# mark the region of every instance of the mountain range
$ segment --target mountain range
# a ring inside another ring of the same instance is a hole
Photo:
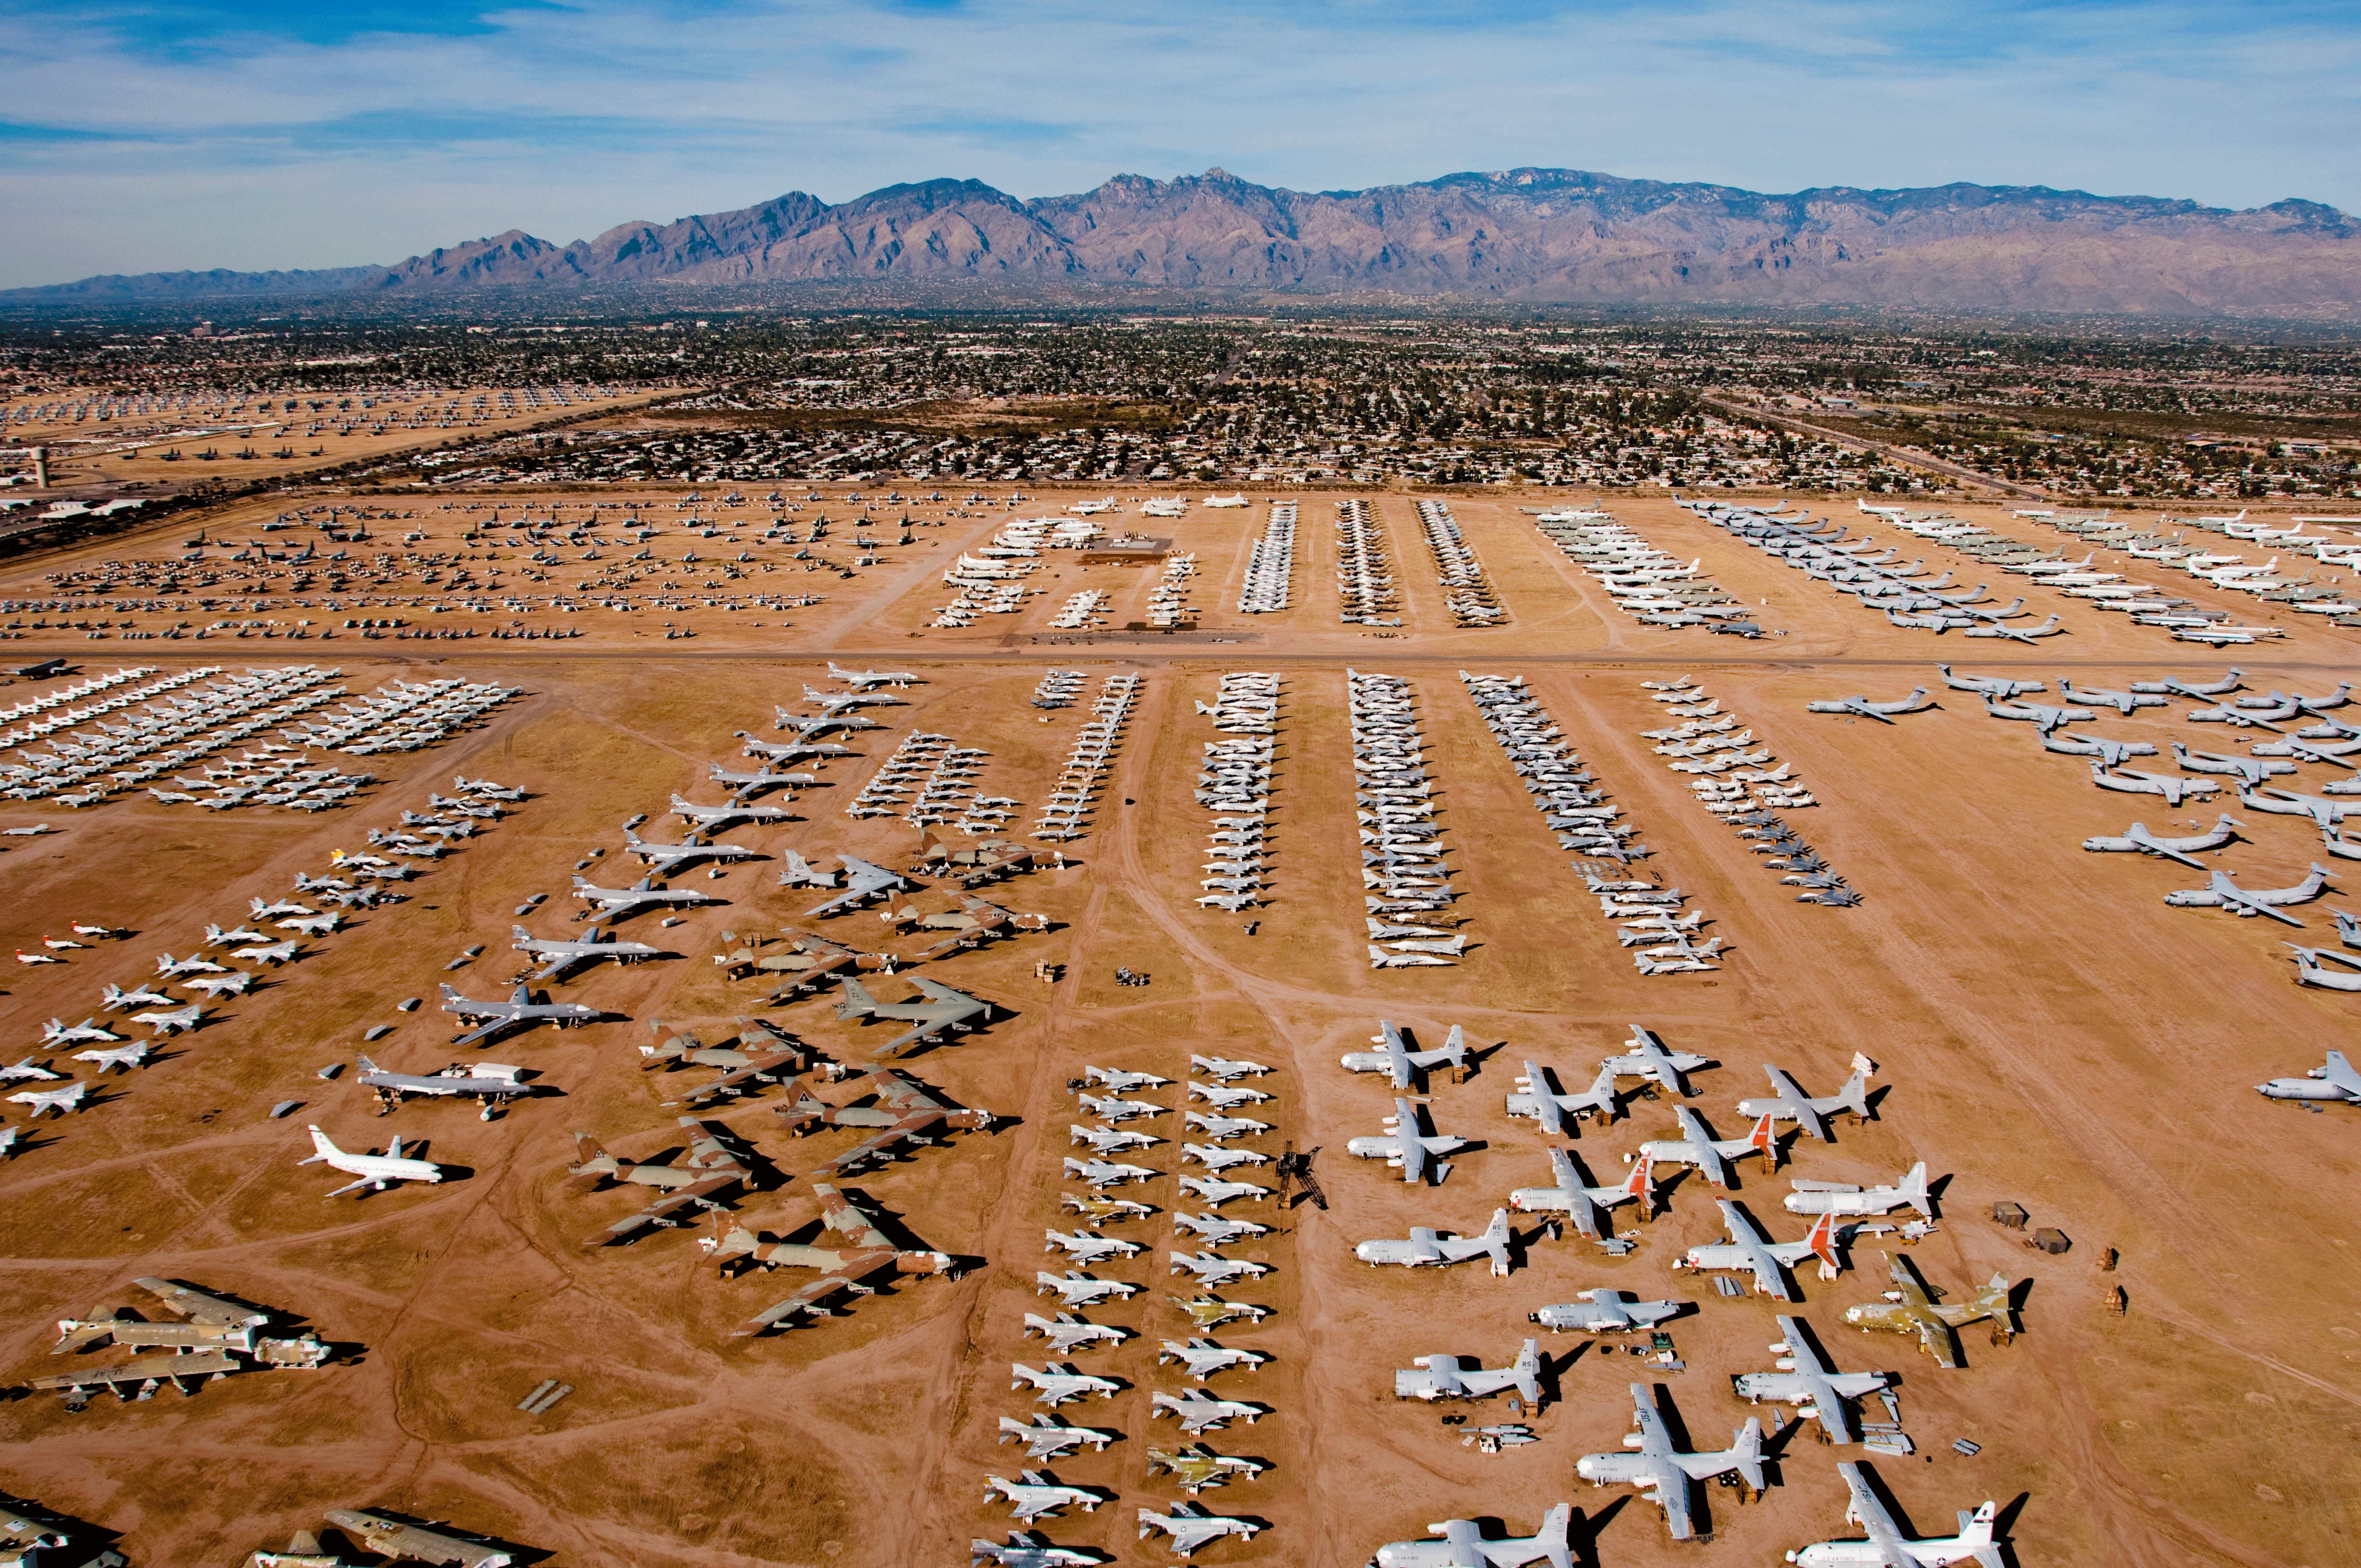
[[[0,293],[0,302],[106,303],[314,293],[434,296],[473,288],[544,289],[608,284],[734,285],[855,280],[1118,288],[1593,304],[1846,305],[1950,311],[2344,318],[2361,313],[2361,223],[2334,208],[2297,199],[2237,212],[2180,200],[1970,184],[1885,191],[1834,187],[1782,194],[1533,167],[1348,192],[1307,192],[1252,184],[1219,170],[1167,181],[1124,174],[1084,194],[1021,200],[972,179],[894,185],[835,205],[799,192],[732,212],[620,225],[562,247],[517,230],[424,253],[389,266],[269,272],[199,271],[104,277]]]

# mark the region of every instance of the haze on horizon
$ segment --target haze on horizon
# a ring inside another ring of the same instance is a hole
[[[168,0],[134,11],[75,0],[36,7],[12,0],[1,175],[0,288],[148,270],[327,267],[394,261],[423,249],[517,226],[563,244],[626,222],[742,207],[795,189],[838,202],[896,181],[972,176],[1023,197],[1085,191],[1118,171],[1169,177],[1220,165],[1250,181],[1312,191],[1402,183],[1464,170],[1540,164],[1780,192],[1820,185],[2037,184],[2249,207],[2295,196],[2361,211],[2361,26],[2349,7],[2318,3],[1982,0],[1922,5],[1484,0],[1443,10],[1377,0],[1111,7],[1005,0],[793,0],[751,5],[451,0],[335,7]]]

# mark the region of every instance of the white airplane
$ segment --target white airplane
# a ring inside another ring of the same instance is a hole
[[[1094,1115],[1110,1124],[1118,1124],[1132,1117],[1151,1116],[1168,1113],[1169,1108],[1143,1101],[1126,1100],[1112,1096],[1094,1097],[1085,1092],[1078,1096],[1079,1102],[1085,1113]]]
[[[1569,1330],[1593,1334],[1648,1329],[1680,1313],[1689,1303],[1664,1301],[1623,1301],[1620,1291],[1610,1288],[1599,1288],[1579,1292],[1580,1302],[1548,1304],[1528,1315],[1528,1321],[1550,1328],[1554,1333]]]
[[[1187,1377],[1201,1383],[1215,1373],[1235,1366],[1250,1368],[1269,1360],[1268,1354],[1220,1346],[1208,1340],[1191,1339],[1185,1342],[1161,1341],[1157,1365],[1171,1361],[1185,1365]]]
[[[1070,1143],[1086,1143],[1096,1154],[1104,1155],[1133,1147],[1149,1147],[1164,1141],[1149,1134],[1070,1124]]]
[[[1259,1199],[1270,1196],[1270,1190],[1253,1183],[1219,1179],[1182,1175],[1177,1178],[1177,1185],[1215,1207],[1235,1198]]]
[[[19,1091],[6,1096],[9,1102],[27,1104],[33,1117],[52,1111],[61,1117],[68,1113],[81,1109],[89,1086],[85,1081],[72,1081],[55,1089]]]
[[[1395,1541],[1379,1546],[1373,1561],[1378,1568],[1520,1568],[1545,1558],[1553,1568],[1575,1568],[1570,1541],[1571,1507],[1563,1504],[1550,1510],[1533,1537],[1487,1540],[1475,1521],[1455,1519],[1429,1525],[1430,1532],[1444,1539],[1431,1541]]]
[[[1213,1213],[1192,1214],[1176,1210],[1173,1218],[1176,1225],[1195,1234],[1209,1245],[1217,1245],[1269,1233],[1269,1227],[1254,1223],[1224,1219]]]
[[[1045,1230],[1049,1245],[1045,1246],[1045,1252],[1062,1250],[1079,1263],[1093,1264],[1110,1256],[1130,1256],[1143,1250],[1139,1244],[1079,1232],[1070,1234]]]
[[[2361,1103],[2361,1071],[2356,1071],[2343,1051],[2329,1050],[2323,1067],[2311,1069],[2305,1078],[2279,1078],[2257,1086],[2257,1092],[2271,1099],[2295,1101],[2338,1101]]]
[[[1663,1508],[1672,1539],[1683,1541],[1693,1538],[1691,1484],[1736,1470],[1757,1494],[1763,1489],[1760,1421],[1752,1419],[1735,1434],[1732,1447],[1721,1452],[1677,1453],[1645,1384],[1631,1385],[1638,1431],[1625,1442],[1635,1452],[1586,1454],[1577,1460],[1576,1473],[1598,1486],[1620,1482],[1637,1486]]]
[[[1612,1069],[1619,1076],[1638,1076],[1650,1079],[1678,1096],[1685,1098],[1690,1095],[1684,1075],[1688,1071],[1708,1064],[1712,1058],[1685,1052],[1668,1051],[1653,1032],[1633,1025],[1626,1053],[1603,1058],[1601,1067]]]
[[[243,927],[226,932],[216,925],[207,924],[205,945],[212,947],[225,946],[239,942],[261,942],[267,940],[266,935]]]
[[[1132,1090],[1148,1089],[1169,1085],[1172,1080],[1149,1073],[1104,1068],[1086,1064],[1082,1070],[1084,1080],[1104,1086],[1110,1093],[1120,1094]]]
[[[1013,1389],[1020,1389],[1029,1385],[1038,1389],[1036,1402],[1056,1407],[1069,1399],[1082,1398],[1093,1394],[1110,1399],[1124,1386],[1116,1380],[1080,1374],[1053,1363],[1038,1369],[1020,1364],[1012,1364]]]
[[[1137,1509],[1140,1539],[1160,1530],[1170,1537],[1170,1551],[1185,1559],[1198,1548],[1232,1533],[1249,1541],[1264,1526],[1248,1519],[1214,1515],[1197,1504],[1185,1502],[1177,1504],[1170,1514],[1145,1508]]]
[[[131,1022],[148,1025],[159,1036],[174,1035],[196,1027],[201,1021],[205,1003],[199,1002],[173,1010],[154,1010],[132,1015]]]
[[[1047,1339],[1055,1354],[1065,1354],[1100,1342],[1119,1345],[1131,1331],[1109,1325],[1093,1324],[1061,1311],[1052,1320],[1029,1311],[1024,1315],[1025,1332],[1028,1335],[1038,1332]]]
[[[1773,1118],[1768,1114],[1759,1116],[1748,1136],[1716,1141],[1701,1118],[1686,1106],[1674,1107],[1682,1135],[1675,1139],[1644,1141],[1639,1153],[1664,1164],[1694,1167],[1716,1188],[1729,1189],[1734,1178],[1729,1160],[1763,1152],[1774,1168],[1779,1162],[1780,1150]]]
[[[1918,1161],[1895,1185],[1863,1188],[1854,1185],[1795,1179],[1795,1190],[1783,1200],[1783,1206],[1793,1213],[1848,1216],[1879,1215],[1905,1205],[1926,1217],[1932,1218],[1932,1201],[1929,1195],[1926,1162]]]
[[[1025,1532],[1010,1531],[1008,1544],[998,1545],[981,1539],[971,1539],[972,1563],[989,1561],[998,1568],[1091,1568],[1106,1561],[1103,1554],[1093,1552],[1071,1550],[1046,1544]]]
[[[27,965],[63,963],[67,961],[52,953],[46,952],[35,953],[27,953],[20,948],[16,950],[15,956],[19,963]]]
[[[2224,813],[2213,831],[2191,837],[2159,838],[2152,833],[2141,823],[2134,822],[2125,835],[2094,837],[2084,840],[2081,848],[2092,852],[2136,852],[2173,860],[2202,871],[2210,869],[2192,857],[2198,851],[2221,848],[2234,840],[2239,824]]]
[[[1094,1189],[1101,1189],[1113,1185],[1156,1179],[1161,1172],[1130,1164],[1066,1157],[1063,1161],[1065,1175]]]
[[[1389,1166],[1402,1170],[1404,1182],[1413,1184],[1422,1181],[1431,1157],[1446,1155],[1465,1146],[1466,1140],[1449,1135],[1420,1135],[1417,1108],[1410,1099],[1396,1098],[1396,1113],[1382,1120],[1391,1131],[1382,1135],[1352,1137],[1346,1142],[1347,1152],[1360,1157],[1384,1157]],[[1434,1168],[1438,1183],[1447,1176],[1449,1163],[1437,1161]]]
[[[987,1475],[986,1501],[1002,1496],[1010,1503],[1013,1517],[1027,1522],[1042,1517],[1057,1517],[1057,1509],[1069,1505],[1081,1507],[1085,1512],[1093,1511],[1098,1503],[1109,1499],[1093,1489],[1062,1485],[1040,1473],[1026,1471],[1016,1483],[997,1475]]]
[[[1169,1255],[1170,1272],[1177,1274],[1186,1271],[1193,1276],[1197,1285],[1207,1288],[1217,1288],[1235,1279],[1255,1277],[1271,1271],[1268,1265],[1228,1258],[1209,1251],[1191,1254],[1175,1249]]]
[[[42,1045],[46,1047],[56,1047],[86,1042],[116,1042],[125,1038],[104,1027],[94,1025],[94,1016],[86,1018],[79,1025],[70,1026],[63,1024],[61,1018],[54,1017],[44,1026]]]
[[[1108,1296],[1126,1298],[1141,1289],[1141,1286],[1126,1282],[1097,1279],[1071,1269],[1063,1277],[1042,1271],[1037,1272],[1037,1294],[1052,1291],[1060,1295],[1062,1307],[1088,1307]]]
[[[1227,1110],[1237,1106],[1266,1102],[1273,1098],[1269,1093],[1257,1090],[1241,1088],[1227,1084],[1191,1080],[1186,1087],[1188,1095],[1203,1099],[1218,1109]]]
[[[1453,967],[1453,959],[1421,951],[1400,951],[1389,952],[1373,944],[1367,947],[1371,969],[1387,969],[1407,967]]]
[[[1841,1444],[1860,1441],[1852,1411],[1852,1403],[1896,1381],[1886,1372],[1837,1373],[1824,1351],[1809,1338],[1800,1319],[1782,1314],[1776,1319],[1783,1337],[1767,1347],[1779,1357],[1773,1372],[1736,1375],[1731,1380],[1737,1396],[1755,1403],[1766,1400],[1797,1405],[1799,1418],[1818,1420],[1828,1440]]]
[[[1181,1396],[1158,1390],[1151,1395],[1151,1420],[1169,1412],[1178,1419],[1183,1431],[1191,1433],[1221,1429],[1228,1420],[1240,1419],[1253,1424],[1263,1412],[1263,1408],[1256,1404],[1214,1398],[1201,1389],[1191,1388]]]
[[[342,1151],[316,1124],[309,1126],[315,1154],[297,1163],[301,1165],[323,1163],[358,1179],[325,1195],[332,1198],[364,1188],[381,1192],[389,1183],[409,1181],[437,1183],[442,1180],[442,1169],[433,1162],[401,1156],[400,1138],[392,1139],[385,1155]]]
[[[1350,1072],[1386,1072],[1397,1091],[1410,1088],[1415,1071],[1430,1069],[1447,1061],[1457,1070],[1465,1071],[1465,1044],[1463,1025],[1453,1025],[1443,1048],[1416,1051],[1406,1049],[1400,1028],[1390,1022],[1380,1020],[1381,1033],[1370,1039],[1383,1047],[1379,1050],[1346,1052],[1340,1060]]]
[[[116,985],[109,984],[103,989],[103,1005],[105,1010],[114,1011],[127,1006],[145,1004],[169,1006],[175,999],[168,994],[156,992],[138,983],[127,991]]]
[[[1529,1060],[1523,1063],[1524,1073],[1514,1080],[1518,1091],[1505,1096],[1506,1113],[1512,1117],[1534,1117],[1544,1133],[1553,1136],[1573,1135],[1567,1131],[1567,1118],[1585,1119],[1594,1112],[1611,1123],[1617,1115],[1619,1101],[1615,1087],[1617,1075],[1611,1068],[1603,1067],[1588,1090],[1579,1094],[1562,1094],[1551,1091],[1545,1071],[1537,1064]]]
[[[1675,1267],[1752,1271],[1756,1291],[1791,1301],[1803,1299],[1787,1276],[1787,1269],[1808,1256],[1818,1256],[1823,1278],[1834,1279],[1839,1267],[1835,1245],[1833,1215],[1821,1215],[1804,1239],[1790,1243],[1769,1244],[1754,1222],[1728,1199],[1717,1201],[1730,1239],[1728,1243],[1703,1245],[1690,1248]]]
[[[168,952],[159,957],[157,961],[159,977],[174,980],[189,974],[208,973],[217,974],[229,972],[226,967],[193,955],[187,959],[176,959]]]
[[[1772,1097],[1742,1099],[1737,1102],[1741,1113],[1750,1118],[1766,1116],[1784,1121],[1795,1121],[1801,1129],[1821,1143],[1832,1142],[1828,1117],[1835,1112],[1844,1110],[1858,1118],[1867,1117],[1867,1082],[1876,1068],[1866,1057],[1857,1052],[1852,1062],[1852,1075],[1835,1095],[1818,1099],[1806,1095],[1786,1072],[1767,1063],[1763,1068],[1775,1091]]]
[[[1451,1398],[1486,1398],[1514,1387],[1529,1405],[1539,1406],[1541,1362],[1536,1340],[1526,1339],[1517,1358],[1506,1367],[1466,1369],[1457,1355],[1433,1354],[1413,1357],[1411,1369],[1396,1369],[1394,1393],[1398,1399],[1413,1398],[1430,1401]]]
[[[1237,1165],[1268,1163],[1270,1157],[1256,1151],[1225,1148],[1184,1142],[1181,1146],[1183,1162],[1194,1159],[1218,1173]]]
[[[1192,1053],[1190,1058],[1192,1068],[1225,1083],[1241,1077],[1268,1073],[1274,1069],[1268,1065],[1240,1058],[1228,1058]]]
[[[1071,1425],[1047,1412],[1036,1412],[1029,1424],[1008,1416],[998,1418],[999,1442],[1005,1442],[1013,1437],[1027,1443],[1027,1458],[1054,1458],[1064,1450],[1088,1443],[1102,1452],[1122,1434],[1110,1431]]]
[[[146,1058],[153,1047],[151,1042],[135,1041],[114,1048],[94,1048],[74,1053],[72,1059],[93,1063],[101,1077],[111,1069],[127,1072],[131,1068],[144,1065]]]
[[[904,689],[918,680],[913,673],[873,670],[856,672],[845,670],[829,662],[827,666],[829,677],[853,685],[858,690],[883,684]]]
[[[229,974],[218,976],[199,976],[181,982],[190,990],[201,992],[212,999],[218,1000],[223,996],[243,994],[251,984],[253,976],[247,971],[235,971]]]
[[[1474,1237],[1451,1233],[1440,1233],[1430,1227],[1413,1227],[1408,1239],[1367,1240],[1355,1246],[1356,1259],[1371,1266],[1438,1266],[1466,1261],[1476,1256],[1489,1255],[1493,1275],[1505,1277],[1510,1271],[1509,1245],[1512,1240],[1506,1210],[1496,1210],[1487,1232]]]
[[[28,1057],[16,1064],[0,1067],[0,1081],[23,1080],[57,1080],[64,1075],[34,1064],[32,1058]]]
[[[609,958],[620,963],[631,963],[659,956],[661,950],[647,944],[616,940],[610,932],[603,941],[594,934],[589,941],[534,938],[522,926],[511,925],[511,949],[525,952],[543,965],[532,977],[536,980],[561,978],[576,966]]]
[[[1235,1137],[1256,1135],[1272,1130],[1271,1124],[1248,1118],[1226,1116],[1191,1109],[1184,1112],[1184,1123],[1217,1142]]]
[[[237,949],[231,955],[238,959],[265,962],[275,966],[296,959],[300,944],[295,938],[279,942]]]
[[[1826,1541],[1785,1552],[1785,1560],[1800,1568],[1941,1568],[1972,1560],[1985,1568],[2003,1568],[2004,1556],[1993,1539],[1997,1508],[1990,1499],[1972,1514],[1958,1511],[1959,1533],[1952,1537],[1906,1538],[1886,1506],[1867,1485],[1860,1466],[1852,1462],[1839,1462],[1837,1470],[1850,1492],[1846,1519],[1868,1530],[1865,1541]]]
[[[1510,1193],[1510,1207],[1522,1212],[1565,1212],[1579,1234],[1591,1240],[1604,1240],[1612,1234],[1609,1210],[1626,1201],[1639,1200],[1642,1220],[1654,1211],[1653,1160],[1644,1150],[1622,1182],[1606,1186],[1590,1186],[1570,1152],[1554,1147],[1547,1151],[1552,1161],[1554,1187],[1517,1189]]]

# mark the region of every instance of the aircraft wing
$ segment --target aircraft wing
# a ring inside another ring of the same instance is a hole
[[[2321,1073],[2322,1079],[2353,1098],[2361,1099],[2361,1070],[2357,1072],[2343,1051],[2331,1050],[2326,1053],[2325,1064]]]
[[[667,1104],[690,1103],[719,1094],[733,1094],[741,1085],[753,1081],[769,1082],[794,1072],[798,1058],[788,1052],[759,1058],[717,1079],[693,1087],[685,1092],[679,1101],[664,1102]]]
[[[1663,1508],[1669,1534],[1675,1541],[1690,1540],[1693,1534],[1689,1475],[1677,1463],[1677,1458],[1665,1452],[1664,1456],[1667,1462],[1656,1473],[1650,1493]]]
[[[807,1174],[816,1178],[853,1170],[867,1160],[891,1148],[909,1136],[912,1130],[906,1125],[896,1125],[875,1133],[852,1148],[816,1168]]]
[[[1646,1456],[1669,1455],[1672,1451],[1669,1437],[1663,1425],[1661,1418],[1645,1385],[1632,1384],[1631,1388],[1635,1412],[1634,1418],[1642,1442],[1638,1452]]]
[[[1427,1160],[1427,1150],[1412,1127],[1400,1133],[1395,1137],[1406,1183],[1415,1184],[1422,1181]]]
[[[708,1199],[742,1179],[743,1171],[734,1170],[717,1174],[663,1194],[640,1211],[609,1225],[584,1243],[586,1247],[595,1247],[629,1237],[652,1225],[673,1226],[688,1222],[673,1217],[693,1206],[700,1211],[712,1207]]]
[[[951,1107],[917,1081],[891,1069],[879,1069],[871,1070],[870,1078],[879,1098],[896,1110],[907,1113],[920,1110],[947,1111]]]
[[[1918,1568],[1917,1562],[1904,1550],[1901,1531],[1883,1502],[1866,1484],[1856,1462],[1840,1462],[1837,1467],[1850,1494],[1850,1515],[1868,1530],[1868,1543],[1880,1553],[1878,1568]]]
[[[972,1011],[981,1011],[988,1008],[990,1004],[977,998],[921,976],[911,976],[912,981],[923,992],[939,1003],[951,1004]]]
[[[739,1335],[754,1335],[798,1313],[815,1310],[822,1301],[859,1282],[862,1277],[889,1264],[894,1255],[890,1248],[851,1255],[834,1268],[803,1284],[787,1298],[763,1310],[731,1332]]]

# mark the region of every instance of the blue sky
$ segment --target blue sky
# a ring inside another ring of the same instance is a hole
[[[378,262],[515,226],[563,243],[620,223],[745,206],[792,189],[839,201],[900,180],[973,176],[1023,197],[1086,190],[1117,171],[1168,177],[1218,165],[1250,180],[1306,189],[1354,188],[1525,164],[1784,191],[1825,184],[2037,183],[2249,206],[2295,195],[2361,210],[2361,7],[2292,0],[1820,0],[1479,1],[1449,6],[1382,0],[1200,0],[1188,5],[1101,0],[738,0],[211,4],[211,0],[0,0],[0,287],[165,269],[305,267]]]

